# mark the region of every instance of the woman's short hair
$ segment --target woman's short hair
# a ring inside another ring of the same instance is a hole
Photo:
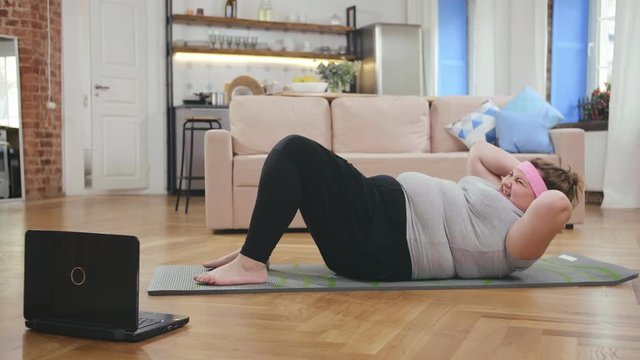
[[[545,184],[549,190],[558,190],[565,194],[574,208],[577,206],[583,193],[583,182],[580,175],[570,169],[566,169],[537,157],[536,159],[530,161],[540,172]]]

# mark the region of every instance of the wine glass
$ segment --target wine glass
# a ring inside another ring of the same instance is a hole
[[[220,45],[221,50],[223,47],[224,49],[225,35],[223,34],[217,34],[217,40]]]
[[[257,43],[258,41],[258,37],[256,36],[251,36],[249,40],[249,42],[251,49],[256,49]]]
[[[234,40],[235,40],[236,49],[240,49],[240,46],[242,41],[242,37],[240,36],[235,36]]]
[[[233,36],[229,35],[226,35],[225,38],[227,46],[227,48],[231,49],[233,44]]]
[[[243,36],[242,39],[242,45],[244,49],[248,49],[249,47],[249,36]]]
[[[208,34],[210,42],[210,48],[214,49],[215,47],[216,49],[217,36],[217,32],[210,30],[209,29]]]

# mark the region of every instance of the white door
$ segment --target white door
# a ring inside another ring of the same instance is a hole
[[[147,88],[146,11],[145,0],[91,0],[91,75],[92,107],[92,188],[104,190],[147,188],[149,167],[148,161],[147,118]]]

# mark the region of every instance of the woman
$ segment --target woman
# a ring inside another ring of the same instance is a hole
[[[340,275],[358,280],[399,281],[417,279],[458,277],[473,278],[500,277],[526,268],[542,255],[553,238],[570,218],[572,206],[577,204],[582,185],[578,175],[538,159],[521,163],[515,157],[488,143],[477,143],[470,150],[467,167],[468,176],[457,183],[417,173],[403,173],[396,179],[386,175],[367,178],[345,160],[312,140],[293,134],[280,141],[269,154],[262,169],[256,203],[243,249],[204,264],[211,271],[193,276],[200,283],[220,285],[266,283],[268,259],[298,209],[327,266]]]

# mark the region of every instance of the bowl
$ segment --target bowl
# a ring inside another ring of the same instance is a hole
[[[320,93],[325,91],[327,87],[327,82],[295,82],[289,84],[289,90],[296,92],[307,92]]]

